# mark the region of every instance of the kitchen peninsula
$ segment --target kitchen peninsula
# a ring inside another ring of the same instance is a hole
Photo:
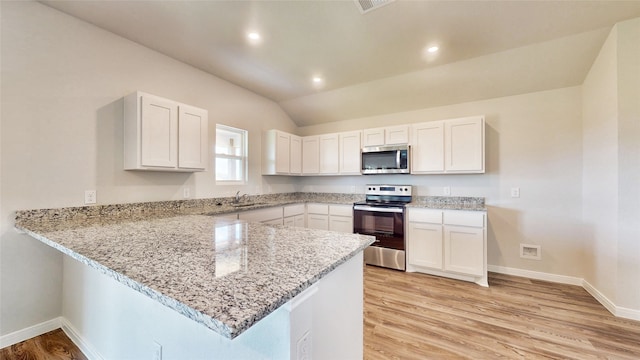
[[[293,359],[305,355],[321,358],[362,358],[362,250],[373,242],[373,237],[300,228],[289,228],[221,219],[201,213],[153,214],[131,210],[125,205],[18,212],[15,227],[64,253],[63,314],[68,330],[75,334],[96,357],[107,359],[122,358],[150,358],[160,353],[162,359],[248,358]]]

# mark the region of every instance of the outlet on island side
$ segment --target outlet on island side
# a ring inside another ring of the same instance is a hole
[[[296,360],[310,360],[312,355],[312,349],[311,334],[308,330],[297,342],[297,349]]]
[[[153,343],[153,360],[162,360],[162,345],[159,343],[155,341]]]

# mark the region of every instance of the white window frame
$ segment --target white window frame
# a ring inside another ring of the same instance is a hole
[[[216,124],[216,142],[214,150],[215,157],[214,158],[214,175],[217,185],[243,185],[247,183],[248,175],[248,131],[246,130],[229,126],[220,124]],[[240,135],[242,139],[241,154],[239,155],[234,155],[218,153],[217,140],[217,134],[218,130],[228,131]],[[241,169],[241,180],[219,180],[217,177],[217,159],[222,159],[239,160]]]

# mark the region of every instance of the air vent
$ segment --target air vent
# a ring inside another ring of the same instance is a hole
[[[395,0],[354,0],[356,4],[356,5],[362,14],[364,14],[373,10],[377,9],[381,7],[389,4]]]

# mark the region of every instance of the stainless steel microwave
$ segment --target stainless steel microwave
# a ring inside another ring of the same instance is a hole
[[[361,157],[361,174],[406,174],[410,173],[410,149],[409,145],[395,145],[393,146],[386,146],[366,147],[362,148]]]

